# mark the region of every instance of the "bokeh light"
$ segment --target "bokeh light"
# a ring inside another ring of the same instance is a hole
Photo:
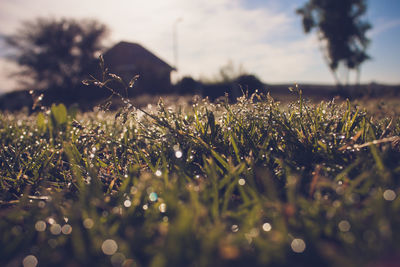
[[[306,248],[306,244],[305,244],[304,240],[297,238],[295,240],[294,238],[291,244],[291,247],[294,252],[296,253],[300,253],[304,252]]]
[[[35,225],[36,232],[37,231],[41,232],[45,231],[46,227],[46,223],[44,221],[40,220],[41,221],[37,221]]]
[[[50,226],[50,232],[54,235],[59,235],[61,232],[61,226],[58,224],[54,224]]]
[[[351,227],[350,223],[346,220],[343,220],[339,222],[338,226],[339,230],[343,232],[347,232],[349,231]]]
[[[101,247],[102,250],[104,254],[109,255],[111,255],[115,254],[118,249],[118,246],[116,242],[115,241],[111,239],[108,239],[104,241]]]
[[[395,191],[391,190],[392,189],[389,189],[385,190],[383,194],[383,198],[387,201],[391,201],[395,200],[396,196],[396,195]]]
[[[124,261],[125,263],[126,258],[124,254],[120,253],[115,253],[111,258],[111,262],[113,266],[123,266]]]
[[[24,258],[22,263],[24,267],[36,267],[38,263],[38,262],[37,258],[33,255],[29,255]]]
[[[92,219],[88,218],[86,218],[85,220],[84,218],[83,224],[86,229],[89,229],[93,227],[94,223]]]
[[[62,226],[61,231],[63,234],[67,235],[71,234],[72,230],[72,226],[68,224],[66,224]]]

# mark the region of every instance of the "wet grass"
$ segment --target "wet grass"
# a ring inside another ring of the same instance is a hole
[[[297,88],[298,101],[283,105],[264,95],[243,96],[235,105],[224,102],[213,104],[201,99],[191,105],[165,107],[161,101],[154,109],[138,110],[126,103],[126,107],[115,113],[98,111],[83,114],[59,105],[35,114],[0,114],[0,215],[0,265],[8,266],[97,266],[363,266],[388,260],[399,254],[400,238],[400,121],[397,110],[387,119],[378,107],[366,110],[349,102],[338,104],[332,102],[308,103]]]

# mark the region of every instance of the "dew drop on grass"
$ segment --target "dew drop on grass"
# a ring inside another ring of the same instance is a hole
[[[182,151],[178,150],[176,151],[175,152],[175,157],[177,158],[181,158],[183,155]]]
[[[149,197],[150,201],[154,202],[157,201],[158,197],[157,193],[153,192],[152,191],[149,195]]]
[[[267,232],[271,231],[272,227],[270,223],[264,223],[262,227],[262,229],[266,232]]]
[[[239,226],[235,224],[231,226],[231,228],[232,232],[238,232],[239,230]]]
[[[302,239],[296,238],[295,240],[294,238],[291,244],[291,247],[294,252],[296,253],[300,253],[304,252],[305,248],[306,250],[306,245],[304,241]]]
[[[118,249],[118,245],[117,244],[114,240],[110,239],[106,239],[102,244],[101,248],[104,254],[108,255],[112,255],[115,254]]]
[[[37,258],[33,255],[29,255],[27,256],[23,259],[22,263],[24,267],[36,267],[38,263],[38,262]]]
[[[246,182],[245,179],[242,178],[238,180],[239,185],[243,186],[243,184],[244,186]]]
[[[132,202],[128,199],[124,201],[124,206],[128,208],[129,207],[130,207],[132,203],[130,203]]]
[[[167,205],[165,203],[161,203],[159,206],[159,211],[162,213],[166,212]]]

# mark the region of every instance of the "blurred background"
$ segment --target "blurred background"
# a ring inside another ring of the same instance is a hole
[[[368,93],[373,96],[385,91],[398,95],[400,80],[400,54],[397,49],[400,38],[400,1],[396,0],[315,0],[216,0],[212,1],[192,0],[164,0],[142,1],[136,0],[97,1],[0,0],[0,80],[1,108],[19,108],[30,101],[29,91],[46,92],[43,99],[49,102],[62,102],[85,105],[89,102],[94,103],[108,94],[107,89],[97,90],[92,88],[94,81],[89,74],[100,81],[104,78],[98,64],[98,56],[104,53],[105,67],[125,80],[126,86],[119,84],[117,78],[110,76],[117,91],[130,97],[140,94],[200,94],[214,99],[228,92],[234,97],[240,96],[242,88],[252,90],[257,89],[285,93],[289,84],[298,83],[310,94],[346,94],[343,89],[356,91],[355,95]],[[140,75],[134,87],[126,91],[129,82],[136,74]],[[85,79],[90,79],[85,88],[80,82]]]

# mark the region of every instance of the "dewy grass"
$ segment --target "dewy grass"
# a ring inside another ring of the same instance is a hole
[[[400,250],[400,140],[400,118],[375,120],[365,111],[348,103],[323,102],[317,105],[309,105],[298,90],[300,101],[283,107],[269,96],[260,94],[240,98],[236,104],[225,102],[214,104],[204,100],[185,107],[165,107],[161,101],[155,110],[136,110],[128,106],[116,114],[102,111],[80,114],[61,105],[54,106],[46,112],[29,115],[0,114],[0,197],[0,247],[0,265],[5,266],[121,266],[351,266],[397,261]]]

